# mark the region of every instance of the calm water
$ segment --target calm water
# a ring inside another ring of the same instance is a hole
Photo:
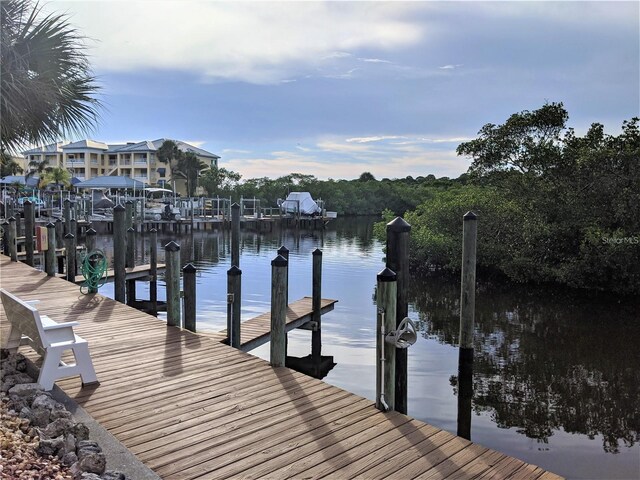
[[[479,285],[477,292],[472,440],[572,478],[640,478],[640,304],[563,294],[553,290],[533,290],[529,288]],[[323,249],[323,297],[340,300],[334,311],[323,316],[323,355],[332,355],[337,364],[324,381],[373,400],[375,395],[375,308],[373,300],[377,272],[383,268],[382,246],[372,235],[372,221],[344,219],[330,225],[328,231],[296,234],[292,231],[261,235],[243,231],[241,251],[243,321],[269,310],[271,262],[282,243],[290,250],[290,300],[311,294],[311,253],[316,247]],[[410,317],[416,321],[422,337],[409,351],[409,415],[455,433],[457,413],[457,351],[459,289],[454,281],[412,279]],[[198,329],[217,331],[226,327],[226,272],[230,265],[230,249],[228,233],[198,231],[192,235],[158,234],[162,244],[175,239],[181,244],[182,262],[192,261],[198,269]],[[289,336],[289,355],[304,356],[310,353],[310,331],[292,331]],[[112,238],[99,235],[98,245],[110,253]],[[251,352],[268,360],[269,344]],[[113,285],[105,285],[100,292],[112,297]],[[148,298],[148,291],[139,284],[138,298]],[[149,254],[140,247],[137,255],[141,261]],[[164,285],[158,295],[164,299]]]

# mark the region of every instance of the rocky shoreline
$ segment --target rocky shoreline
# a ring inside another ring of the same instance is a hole
[[[60,403],[53,399],[51,393],[43,391],[27,373],[27,361],[21,354],[9,354],[3,350],[0,357],[0,479],[105,480],[132,480],[127,475],[116,471],[106,471],[106,458],[99,444],[89,438],[89,430],[85,424],[75,421],[71,413]]]

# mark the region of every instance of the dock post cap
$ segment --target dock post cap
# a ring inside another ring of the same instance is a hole
[[[465,221],[470,220],[477,220],[477,216],[474,212],[470,211],[469,211],[463,216],[463,220]]]
[[[23,205],[27,205],[28,206],[33,204],[33,202],[29,199],[28,199],[23,202]]]
[[[277,255],[277,256],[271,263],[272,266],[280,267],[284,267],[288,265],[288,262],[286,258],[285,258],[281,255]]]
[[[127,230],[127,232],[131,232],[135,233],[135,229],[133,227],[129,227]]]
[[[316,256],[317,255],[322,255],[322,250],[321,250],[318,248],[316,248],[312,253],[312,255]]]
[[[233,265],[227,272],[228,275],[231,276],[240,276],[242,273],[241,269],[240,269],[235,265]]]
[[[283,253],[289,253],[289,251],[283,244],[277,251],[278,254],[283,256],[284,257]]]
[[[118,212],[125,211],[125,207],[120,204],[117,204],[113,209],[114,213],[116,211]]]
[[[196,267],[191,263],[189,263],[183,267],[183,273],[196,273],[197,271]]]
[[[76,237],[71,233],[68,233],[64,235],[64,238],[67,239],[72,239]]]
[[[55,224],[54,222],[50,222],[46,224],[46,227],[49,228],[55,228]],[[87,233],[88,235],[88,230]]]
[[[411,228],[411,225],[405,221],[402,217],[397,217],[386,225],[387,231],[398,233],[410,232]]]
[[[392,270],[387,267],[383,270],[377,274],[377,280],[381,282],[388,282],[397,281],[397,274]]]
[[[59,222],[62,223],[62,219],[58,217],[55,219],[56,224],[57,223]]]
[[[71,200],[68,198],[64,200],[63,203],[71,203]]]
[[[234,202],[231,206],[232,209],[239,209],[240,207],[240,205],[239,204]]]
[[[180,249],[180,245],[178,245],[175,241],[171,241],[165,245],[165,251],[173,252],[181,250]]]
[[[157,229],[153,228],[148,232],[151,233],[157,233]]]
[[[134,202],[130,199],[129,199],[125,201],[125,204],[133,204]]]
[[[86,235],[96,235],[97,233],[95,229],[91,228],[90,228],[86,231]]]
[[[3,220],[0,224],[1,225],[8,225],[9,223],[9,221],[5,219],[6,220]]]
[[[16,218],[12,216],[8,219],[8,222],[16,222]]]

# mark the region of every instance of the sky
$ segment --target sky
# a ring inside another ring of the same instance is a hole
[[[536,109],[548,102],[563,102],[569,114],[568,124],[583,134],[593,122],[603,123],[608,133],[619,134],[622,122],[640,114],[640,2],[515,1],[375,2],[223,2],[183,0],[177,1],[53,1],[44,5],[45,10],[69,14],[71,24],[86,37],[87,52],[101,88],[100,98],[104,105],[99,126],[91,133],[93,139],[110,143],[168,138],[183,140],[220,156],[219,166],[242,173],[244,179],[265,176],[273,178],[295,172],[326,178],[356,178],[366,170],[378,178],[434,175],[455,178],[467,170],[471,159],[455,155],[458,144],[474,138],[485,123],[502,124],[512,113]]]

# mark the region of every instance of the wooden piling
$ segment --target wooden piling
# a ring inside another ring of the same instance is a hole
[[[272,267],[271,298],[271,331],[270,354],[270,365],[276,367],[281,367],[285,366],[286,355],[285,344],[285,329],[287,306],[286,283],[286,270],[288,263],[286,259],[279,254],[271,263]]]
[[[126,301],[126,269],[125,265],[126,253],[126,229],[125,208],[121,205],[117,205],[113,210],[113,231],[114,253],[114,296],[115,300],[125,304]]]
[[[8,236],[9,222],[6,220],[4,220],[1,225],[2,231],[3,231],[2,244],[2,250],[4,255],[9,256],[9,243]]]
[[[240,204],[234,203],[231,207],[232,226],[231,231],[231,265],[234,266],[240,267],[240,243]]]
[[[150,232],[149,240],[150,244],[150,282],[149,286],[151,309],[151,314],[157,317],[157,231],[154,227]]]
[[[196,332],[196,275],[197,269],[193,264],[189,263],[183,269],[184,309],[184,327],[192,332]]]
[[[73,233],[71,230],[70,221],[72,217],[71,210],[71,200],[67,198],[64,200],[63,205],[64,232],[65,235],[69,233]]]
[[[67,233],[64,238],[65,240],[65,246],[66,268],[66,279],[71,282],[75,282],[76,272],[76,258],[74,249],[75,241],[75,237],[72,233]]]
[[[235,348],[240,348],[241,342],[241,279],[242,271],[234,265],[227,272],[227,341],[229,345]]]
[[[74,271],[74,275],[78,276],[78,270],[79,264],[78,266],[77,245],[78,235],[77,230],[78,230],[77,226],[77,222],[75,218],[71,218],[70,222],[71,233],[73,236],[73,251],[72,249],[74,260],[73,265],[75,269]]]
[[[283,257],[287,261],[287,265],[285,269],[285,275],[286,279],[285,286],[285,300],[287,306],[289,302],[288,293],[289,290],[288,287],[289,272],[288,269],[289,257],[290,251],[283,245],[277,250],[277,254]],[[285,329],[284,337],[285,335],[285,342],[284,346],[285,352],[285,358],[288,352],[288,334]]]
[[[460,311],[459,356],[458,374],[460,385],[464,391],[460,391],[458,397],[458,435],[470,440],[471,422],[472,377],[473,372],[474,346],[473,342],[475,307],[475,292],[477,225],[477,216],[472,212],[467,212],[463,218],[463,239]]]
[[[97,266],[97,260],[90,254],[96,250],[96,235],[97,233],[95,229],[89,228],[86,232],[86,250],[87,260],[89,264],[94,271]],[[96,293],[99,291],[93,286],[88,287],[88,293]]]
[[[45,271],[48,276],[56,276],[56,252],[57,244],[55,232],[55,223],[51,222],[46,225],[48,238],[47,243],[48,243],[48,247],[45,253]]]
[[[131,268],[135,267],[135,251],[136,233],[134,227],[129,227],[127,230],[126,253],[126,268]]]
[[[29,200],[26,200],[23,205],[24,209],[24,227],[26,259],[26,264],[33,267],[34,265],[34,245],[35,223],[35,211],[33,202]]]
[[[391,269],[386,268],[377,275],[376,303],[377,307],[376,350],[376,407],[381,411],[395,410],[395,377],[396,347],[385,342],[384,338],[386,334],[396,329],[397,276]]]
[[[165,246],[165,260],[166,266],[165,275],[167,307],[167,325],[174,326],[181,326],[180,309],[180,247],[176,242],[172,241]]]
[[[61,218],[56,218],[55,222],[55,226],[56,244],[62,246],[64,243],[64,224]]]
[[[321,359],[321,305],[322,265],[322,251],[316,248],[312,254],[313,258],[312,263],[312,310],[313,308],[312,320],[315,324],[312,333],[311,351],[312,359],[318,363]]]
[[[410,226],[402,217],[397,217],[386,225],[386,239],[387,243],[386,260],[386,267],[396,273],[397,279],[397,290],[395,327],[399,326],[403,319],[408,316],[408,298],[409,264],[408,258]],[[407,349],[397,349],[395,361],[396,368],[395,377],[395,410],[401,413],[407,414],[408,389],[407,372],[408,365],[407,354]]]
[[[9,225],[7,230],[7,234],[9,251],[9,255],[12,261],[17,262],[17,235],[16,218],[12,216],[8,219],[9,221]]]
[[[132,200],[131,200],[127,200],[125,203],[125,211],[126,227],[127,232],[133,225],[134,203]]]

